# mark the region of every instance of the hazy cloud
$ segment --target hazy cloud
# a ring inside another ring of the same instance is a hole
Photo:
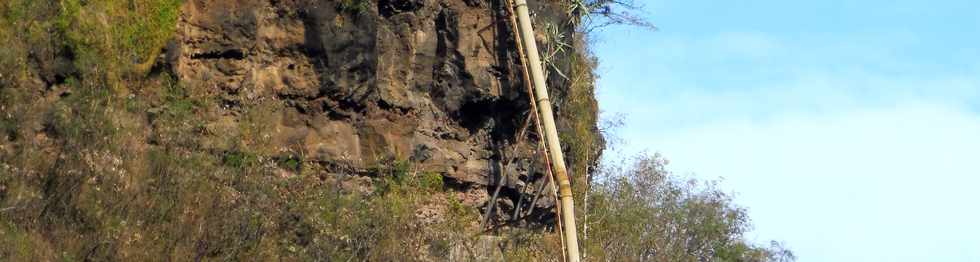
[[[758,229],[752,234],[762,242],[770,239],[785,240],[804,261],[875,261],[980,260],[976,247],[980,245],[980,212],[973,207],[980,194],[974,187],[980,180],[980,82],[980,64],[975,60],[948,56],[939,49],[934,56],[924,55],[921,46],[936,42],[908,32],[879,32],[872,34],[816,34],[808,36],[751,31],[686,34],[662,33],[640,45],[618,42],[601,45],[600,107],[608,114],[624,113],[627,126],[618,133],[626,142],[622,152],[657,151],[672,161],[671,170],[707,179],[725,177],[723,186],[738,193],[736,201],[748,207]]]

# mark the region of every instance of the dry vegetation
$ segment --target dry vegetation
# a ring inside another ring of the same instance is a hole
[[[411,163],[390,160],[377,167],[370,178],[360,181],[306,162],[301,155],[275,156],[267,143],[265,119],[277,108],[274,104],[258,105],[239,117],[239,129],[230,131],[220,140],[203,140],[202,134],[213,131],[203,113],[211,101],[204,91],[180,85],[167,71],[155,67],[154,61],[172,34],[179,10],[180,0],[35,1],[9,0],[0,4],[0,88],[0,260],[24,261],[81,260],[186,260],[204,258],[222,260],[365,260],[475,258],[480,255],[477,210],[462,206],[437,175],[414,171]],[[641,160],[625,170],[605,169],[597,185],[590,188],[589,235],[583,243],[589,260],[606,261],[759,261],[792,258],[780,248],[761,248],[745,242],[740,235],[749,228],[745,210],[735,207],[728,196],[714,189],[674,179],[663,170],[662,162],[655,158]],[[578,204],[586,197],[583,189],[605,143],[595,126],[598,110],[594,95],[594,62],[580,33],[561,40],[568,44],[554,64],[566,77],[551,74],[552,84],[570,86],[567,93],[558,94],[562,137],[576,181]],[[498,242],[508,260],[557,260],[561,251],[554,233],[516,229],[503,232]],[[210,143],[228,143],[231,151],[213,151],[202,145]],[[350,11],[363,10],[363,1],[343,1]],[[439,213],[435,220],[419,210]],[[577,25],[561,25],[574,31]]]

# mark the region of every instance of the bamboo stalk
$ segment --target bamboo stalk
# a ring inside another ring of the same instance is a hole
[[[540,104],[538,108],[545,133],[544,134],[550,154],[555,159],[551,162],[558,184],[558,195],[561,201],[560,210],[564,237],[567,250],[567,257],[569,261],[576,262],[580,260],[577,235],[575,224],[574,207],[571,185],[566,169],[556,126],[542,66],[530,19],[529,12],[526,0],[516,0],[516,11],[521,40],[526,51],[528,66],[535,91],[536,102]]]
[[[545,159],[547,176],[546,180],[535,195],[527,212],[528,217],[532,213],[539,197],[545,187],[550,188],[551,195],[555,204],[555,209],[557,229],[559,235],[564,236],[559,201],[553,181],[555,180],[551,167],[551,160],[544,141],[544,133],[542,130],[539,113],[536,101],[534,99],[534,93],[530,76],[528,72],[528,65],[525,53],[523,47],[522,38],[519,32],[517,20],[515,18],[514,13],[513,0],[506,0],[507,12],[516,43],[516,47],[518,52],[518,57],[522,66],[522,70],[523,82],[527,90],[527,93],[533,114],[537,133],[539,137],[538,142],[538,149]],[[562,237],[560,242],[562,259],[561,261],[567,261],[566,250],[566,239]]]

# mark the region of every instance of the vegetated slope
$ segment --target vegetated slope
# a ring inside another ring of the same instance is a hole
[[[0,2],[0,169],[0,260],[319,260],[424,261],[469,260],[558,261],[562,256],[542,157],[535,152],[539,137],[530,122],[528,102],[502,0],[268,0],[208,1],[156,0],[54,1],[10,0]],[[589,261],[755,261],[792,259],[792,254],[778,246],[760,248],[741,238],[749,226],[745,210],[734,205],[726,194],[672,178],[659,158],[648,158],[622,168],[594,168],[605,143],[597,131],[592,60],[571,14],[613,14],[607,7],[620,1],[535,1],[531,2],[567,159],[574,181],[583,251]],[[480,228],[491,201],[495,207],[485,228]],[[502,185],[499,199],[490,199],[498,184]],[[587,171],[602,178],[590,183]]]
[[[537,134],[529,122],[529,106],[503,2],[474,0],[343,1],[190,1],[168,0],[103,1],[42,1],[16,0],[0,3],[0,40],[5,47],[0,53],[0,92],[2,100],[0,166],[0,258],[31,259],[259,259],[283,257],[332,260],[352,257],[380,260],[398,258],[434,260],[501,256],[499,246],[510,246],[508,255],[556,258],[561,251],[552,235],[535,233],[551,228],[554,222],[542,158],[536,154]],[[542,32],[540,40],[555,67],[584,76],[577,85],[552,73],[551,82],[565,138],[574,172],[579,175],[598,158],[602,143],[595,126],[596,106],[592,95],[591,68],[560,3],[535,4],[537,23],[553,25],[553,36]],[[502,238],[474,238],[496,184],[504,184],[488,227],[491,235],[513,234]]]

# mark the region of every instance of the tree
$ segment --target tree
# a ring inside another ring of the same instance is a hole
[[[630,261],[795,261],[793,253],[778,242],[772,242],[768,248],[745,241],[743,234],[752,227],[746,209],[734,204],[731,196],[719,190],[716,181],[703,182],[692,179],[681,179],[666,170],[667,161],[658,155],[644,156],[616,165],[606,165],[600,170],[590,195],[591,208],[589,212],[589,238],[586,242],[590,260],[607,261],[615,260]]]

